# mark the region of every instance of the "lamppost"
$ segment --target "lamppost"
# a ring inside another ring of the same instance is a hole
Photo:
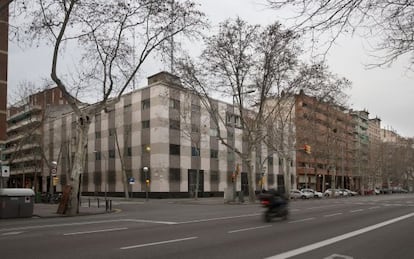
[[[149,168],[145,166],[144,168],[143,166],[144,178],[145,176],[145,181],[146,189],[145,187],[146,195],[146,201],[148,201],[148,190],[150,181],[148,177]]]
[[[54,178],[56,177],[57,173],[57,161],[51,161],[50,178],[50,197],[53,197],[55,183],[54,185]]]
[[[237,200],[236,199],[236,190],[237,180],[238,168],[236,168],[236,157],[235,159],[236,154],[235,149],[236,137],[235,130],[236,126],[235,103],[235,97],[238,96],[242,97],[244,95],[255,92],[255,90],[248,90],[248,91],[237,93],[236,93],[232,95],[233,115],[232,127],[233,131],[233,140],[234,138],[233,144],[233,148],[232,152],[233,158],[233,164],[234,162],[233,169],[234,167],[233,175],[232,180],[233,178],[233,201]],[[239,103],[243,103],[241,101],[241,99]],[[241,190],[240,190],[241,192],[243,191]]]

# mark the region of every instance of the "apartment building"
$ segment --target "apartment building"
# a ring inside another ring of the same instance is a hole
[[[367,184],[369,189],[373,190],[375,188],[379,189],[383,186],[382,173],[382,166],[383,160],[382,162],[383,146],[381,140],[381,119],[377,117],[368,120],[368,135],[369,143],[368,150],[369,148],[368,157],[368,175],[369,175]]]
[[[52,116],[60,116],[60,114],[69,110],[60,90],[56,86],[31,95],[12,106],[8,108],[7,115],[7,138],[3,154],[5,159],[4,163],[10,166],[10,176],[7,183],[7,187],[22,188],[32,188],[38,191],[46,191],[46,188],[42,188],[41,179],[42,170],[45,161],[42,157],[46,151],[42,144],[44,135],[48,133],[44,131],[44,121]]]
[[[352,167],[354,160],[353,153],[354,149],[353,144],[354,124],[350,115],[344,108],[318,99],[307,95],[302,92],[296,96],[295,103],[295,108],[296,146],[298,151],[296,154],[296,168],[298,188],[308,187],[313,188],[319,191],[323,191],[329,188],[344,188],[355,189],[357,180],[353,174]],[[304,145],[308,145],[312,148],[310,153],[304,152]]]
[[[0,173],[3,158],[2,149],[4,148],[6,139],[6,132],[7,100],[7,92],[8,54],[8,17],[9,13],[8,6],[9,0],[0,0]],[[5,185],[5,180],[0,176],[0,186]]]
[[[228,189],[233,187],[233,176],[238,172],[236,179],[237,190],[243,190],[247,196],[248,185],[246,166],[232,150],[219,142],[217,135],[219,130],[230,146],[234,146],[239,150],[246,153],[246,146],[242,140],[242,128],[232,105],[217,100],[214,104],[224,119],[218,128],[198,97],[181,86],[179,78],[166,72],[162,72],[147,78],[149,85],[122,96],[120,101],[95,116],[91,123],[88,136],[87,158],[85,170],[82,174],[81,190],[83,194],[96,195],[123,195],[125,180],[129,183],[127,189],[135,197],[142,197],[148,193],[149,197],[193,197],[198,179],[198,197],[221,195]],[[45,128],[44,146],[50,146],[49,160],[58,162],[57,173],[59,180],[56,191],[61,191],[61,186],[66,184],[70,170],[75,138],[75,116],[71,113],[59,118],[49,120]],[[265,170],[266,178],[265,188],[278,185],[279,166],[272,161],[278,161],[277,155],[269,153],[264,146],[260,151],[263,155],[257,154],[255,158],[271,156],[265,160],[266,168],[255,167],[256,178],[255,189],[261,188],[261,169]],[[43,179],[47,178],[48,170],[44,169]],[[256,165],[263,161],[251,161]],[[43,184],[48,184],[44,179]]]
[[[353,149],[354,159],[353,173],[358,179],[357,186],[360,186],[362,192],[364,190],[371,189],[372,191],[372,186],[368,186],[372,181],[368,173],[369,169],[368,165],[369,153],[369,141],[368,130],[369,112],[365,110],[360,111],[350,111],[350,115],[351,115],[354,122],[354,151]]]

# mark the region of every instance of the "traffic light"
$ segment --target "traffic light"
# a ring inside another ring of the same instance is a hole
[[[306,144],[304,146],[304,150],[307,154],[311,154],[311,146]]]

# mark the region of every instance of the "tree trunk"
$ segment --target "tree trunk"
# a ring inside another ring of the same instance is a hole
[[[88,141],[89,122],[83,123],[78,122],[77,127],[77,140],[75,150],[75,155],[73,160],[73,164],[70,181],[69,185],[73,188],[70,194],[68,207],[65,211],[65,215],[75,215],[79,211],[78,208],[79,205],[78,196],[80,188],[79,187],[79,177],[82,172],[83,168],[84,168]]]
[[[290,167],[288,159],[287,160],[285,156],[283,159],[284,167],[284,177],[285,193],[286,195],[290,195],[291,187],[291,180]]]
[[[256,198],[254,184],[255,186],[255,181],[254,174],[252,166],[252,152],[249,152],[250,159],[247,161],[248,169],[248,179],[249,197],[249,201],[251,202],[255,202]]]

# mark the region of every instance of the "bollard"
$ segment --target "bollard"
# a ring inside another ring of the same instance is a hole
[[[91,202],[89,197],[88,199],[88,203],[89,209],[91,206]]]
[[[100,205],[99,198],[97,198],[97,207],[100,208]]]
[[[109,203],[110,206],[109,208],[111,212],[112,210],[112,200],[109,200],[110,204]]]

